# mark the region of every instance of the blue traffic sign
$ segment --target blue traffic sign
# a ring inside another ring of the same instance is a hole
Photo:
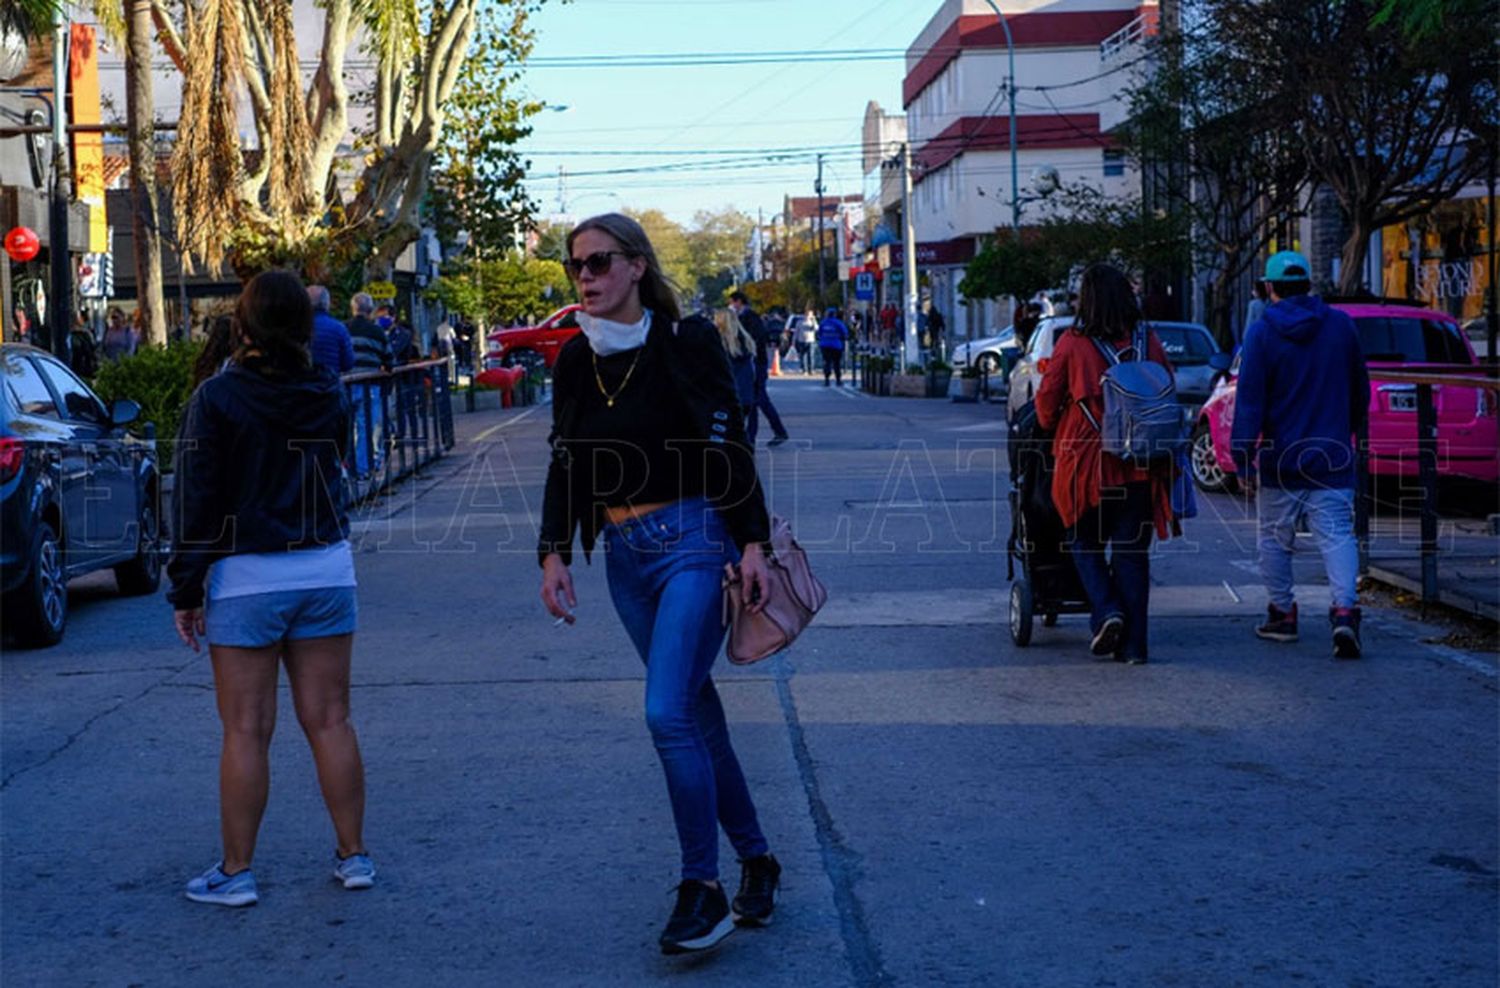
[[[875,278],[873,273],[866,271],[855,274],[855,299],[864,301],[875,300]]]

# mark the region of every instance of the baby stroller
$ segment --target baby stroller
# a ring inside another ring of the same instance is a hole
[[[1054,465],[1050,438],[1044,435],[1037,422],[1033,404],[1029,401],[1018,410],[1009,428],[1008,447],[1012,484],[1008,495],[1012,524],[1007,546],[1007,577],[1011,582],[1008,625],[1015,645],[1023,647],[1031,642],[1034,616],[1041,615],[1045,627],[1053,627],[1061,614],[1089,613],[1091,608],[1065,544],[1065,527],[1052,501],[1051,488]]]

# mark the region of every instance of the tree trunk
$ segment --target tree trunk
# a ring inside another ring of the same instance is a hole
[[[1351,218],[1349,235],[1342,248],[1340,275],[1338,281],[1339,293],[1346,296],[1356,295],[1373,290],[1365,282],[1365,269],[1373,225],[1367,217],[1357,216]]]
[[[164,305],[160,228],[158,223],[151,68],[152,50],[152,11],[150,0],[131,0],[127,20],[127,48],[125,62],[127,81],[127,116],[134,251],[138,310],[138,326],[144,343],[163,345],[167,338]]]

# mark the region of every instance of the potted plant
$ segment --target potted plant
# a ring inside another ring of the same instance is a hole
[[[970,364],[961,368],[959,374],[951,378],[949,383],[948,394],[953,401],[963,403],[977,402],[981,371],[977,365]]]
[[[952,377],[952,366],[940,359],[931,360],[926,368],[927,378],[926,396],[932,398],[946,397],[948,393],[949,383]]]
[[[914,363],[906,366],[904,373],[894,374],[891,379],[890,392],[893,396],[914,397],[925,397],[927,390],[927,378],[924,368],[919,364]]]

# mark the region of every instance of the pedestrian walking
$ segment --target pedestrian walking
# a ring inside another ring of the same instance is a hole
[[[714,322],[730,364],[743,419],[747,428],[752,415],[756,414],[755,403],[755,341],[741,324],[733,311],[727,308],[714,311]]]
[[[1259,565],[1269,596],[1267,620],[1255,629],[1258,637],[1282,643],[1298,640],[1298,612],[1293,590],[1292,557],[1298,525],[1304,521],[1322,557],[1332,599],[1329,614],[1334,655],[1351,660],[1362,654],[1357,586],[1358,550],[1353,530],[1356,465],[1353,437],[1365,426],[1370,398],[1369,377],[1358,333],[1351,318],[1311,294],[1310,265],[1298,252],[1282,251],[1270,257],[1264,275],[1270,302],[1259,321],[1248,327],[1241,353],[1231,445],[1241,486],[1257,500]]]
[[[287,271],[269,271],[252,278],[240,296],[234,318],[236,361],[200,386],[189,401],[179,438],[174,499],[179,528],[167,568],[176,632],[194,652],[207,642],[224,736],[220,762],[221,860],[185,887],[189,900],[225,906],[248,906],[259,899],[251,864],[269,789],[269,749],[276,718],[278,666],[285,665],[297,716],[309,743],[335,834],[334,877],[347,889],[370,888],[376,873],[363,840],[364,772],[349,708],[349,674],[356,619],[355,579],[347,513],[338,478],[348,433],[349,405],[336,375],[311,361],[313,309],[301,280]]]
[[[361,381],[350,385],[355,441],[354,456],[357,474],[361,480],[380,470],[383,460],[384,437],[386,428],[382,384],[378,381]],[[371,373],[391,369],[392,359],[385,331],[374,319],[375,303],[369,294],[362,292],[353,295],[350,304],[352,316],[347,325],[354,353],[354,372]]]
[[[829,306],[823,319],[818,325],[816,337],[822,359],[825,388],[830,385],[830,376],[842,388],[842,360],[849,333],[848,328],[838,316],[838,309]]]
[[[796,345],[799,358],[799,364],[803,374],[811,374],[815,371],[813,357],[816,346],[817,330],[817,321],[812,312],[808,312],[800,321],[797,331]]]
[[[753,448],[757,438],[760,413],[764,414],[772,429],[773,435],[767,446],[776,447],[789,440],[789,434],[768,392],[768,380],[772,349],[780,346],[779,334],[769,329],[750,305],[748,297],[744,293],[736,291],[730,295],[729,308],[756,342],[755,361],[755,413],[750,416],[747,427],[747,439]]]
[[[103,343],[103,355],[106,360],[115,360],[135,353],[139,342],[139,334],[120,309],[111,307],[106,317],[106,326]]]
[[[1153,533],[1166,539],[1172,518],[1171,497],[1172,461],[1168,459],[1141,468],[1104,451],[1097,423],[1104,420],[1102,377],[1112,364],[1099,345],[1113,350],[1122,359],[1149,359],[1171,370],[1164,348],[1154,332],[1147,333],[1146,355],[1134,354],[1132,344],[1141,316],[1130,281],[1123,272],[1107,264],[1094,264],[1083,272],[1075,326],[1056,341],[1051,361],[1034,401],[1039,426],[1054,433],[1055,470],[1051,489],[1055,505],[1068,533],[1069,546],[1077,572],[1091,604],[1091,654],[1139,665],[1148,662],[1149,556]]]
[[[728,361],[712,324],[698,317],[682,318],[648,238],[637,222],[617,213],[586,219],[567,236],[567,265],[579,291],[581,333],[563,346],[554,367],[554,421],[539,548],[542,601],[559,623],[573,624],[577,602],[569,570],[575,529],[587,557],[600,535],[606,543],[607,576],[615,609],[646,666],[645,714],[666,778],[681,851],[681,877],[675,907],[658,941],[663,953],[676,954],[710,948],[740,925],[764,925],[771,917],[781,870],[762,832],[746,781],[733,750],[711,671],[724,639],[721,581],[726,563],[738,559],[747,606],[764,598],[769,522],[751,448],[735,411],[739,403]],[[731,905],[718,879],[718,830],[722,825],[741,861],[741,882]],[[596,454],[625,444],[637,452],[629,458]]]
[[[326,367],[338,375],[354,369],[354,354],[351,336],[346,326],[330,314],[331,297],[327,288],[321,285],[310,285],[307,291],[314,310],[314,324],[311,351],[313,361],[317,366]]]
[[[1262,319],[1266,308],[1267,292],[1264,282],[1260,280],[1255,280],[1252,285],[1252,296],[1247,306],[1244,324],[1239,334],[1238,341],[1242,342],[1249,328]]]

